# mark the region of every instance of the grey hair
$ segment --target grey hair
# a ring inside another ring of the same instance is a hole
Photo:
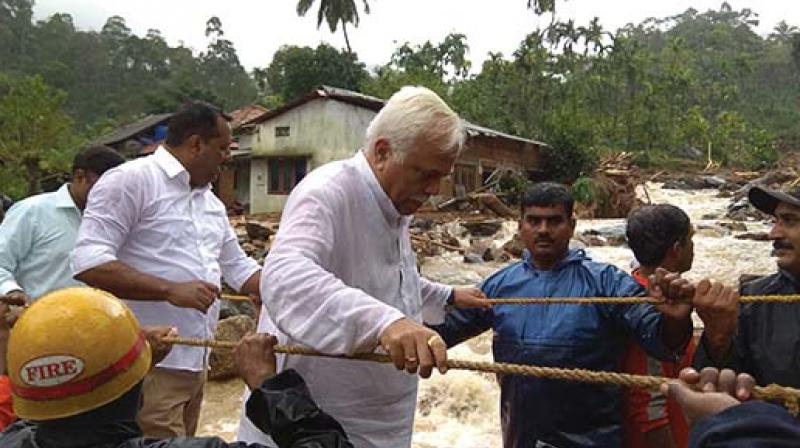
[[[371,154],[377,141],[382,138],[388,141],[393,151],[395,160],[402,161],[421,137],[429,142],[435,142],[443,153],[458,155],[463,151],[466,135],[461,119],[437,94],[427,88],[416,86],[404,86],[392,96],[371,122],[366,131],[366,152]]]

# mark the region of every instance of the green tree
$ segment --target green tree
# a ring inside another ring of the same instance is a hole
[[[254,81],[247,73],[240,63],[236,50],[232,42],[224,37],[224,33],[222,29],[222,24],[218,17],[211,17],[206,24],[206,36],[211,38],[207,51],[199,55],[201,75],[204,81],[202,87],[218,96],[222,100],[217,105],[226,109],[234,109],[254,102],[258,96]]]
[[[357,27],[360,20],[355,0],[320,0],[317,15],[317,29],[321,26],[324,20],[327,23],[331,32],[335,33],[340,22],[342,26],[342,30],[345,40],[347,52],[352,54],[352,50],[346,28],[348,23],[350,23]],[[297,6],[297,15],[304,16],[309,11],[315,2],[315,0],[299,0]],[[370,10],[368,0],[362,0],[365,14],[369,14]]]
[[[367,76],[364,64],[359,62],[356,53],[341,52],[326,44],[321,44],[315,48],[292,46],[283,46],[276,52],[270,65],[264,70],[259,72],[262,86],[265,90],[265,95],[276,95],[284,101],[291,101],[307,93],[312,89],[324,84],[356,91]]]
[[[468,77],[471,63],[467,57],[469,49],[465,35],[460,33],[451,33],[444,38],[442,42],[435,44],[429,41],[419,45],[413,45],[407,42],[397,48],[391,57],[389,63],[377,69],[375,77],[366,80],[361,88],[367,93],[382,98],[387,98],[404,85],[421,85],[429,88],[445,98],[449,96],[449,88],[454,86]]]
[[[72,121],[63,109],[66,101],[66,93],[48,86],[39,76],[12,78],[4,76],[0,78],[0,138],[0,159],[3,163],[4,178],[8,180],[15,175],[24,179],[24,183],[16,182],[4,184],[4,188],[9,187],[10,193],[18,197],[23,193],[30,195],[40,192],[40,182],[44,174],[66,170],[79,142],[72,128]]]
[[[532,10],[538,15],[548,12],[554,13],[556,0],[527,0],[527,7]]]
[[[34,29],[31,23],[33,15],[33,0],[0,0],[0,60],[5,70],[22,70],[26,64],[29,47]]]

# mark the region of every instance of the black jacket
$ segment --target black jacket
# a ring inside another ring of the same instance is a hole
[[[690,434],[689,448],[787,448],[800,446],[800,423],[781,407],[761,402],[750,402],[732,407],[716,415],[702,419],[695,425]]]
[[[753,375],[759,385],[765,385],[773,383],[793,387],[800,387],[800,304],[788,303],[761,303],[741,305],[737,330],[731,345],[731,349],[726,357],[716,362],[712,360],[705,348],[705,337],[702,338],[694,358],[694,366],[698,369],[709,366],[721,368],[730,368],[737,372],[745,372]],[[752,281],[742,286],[741,291],[742,296],[796,294],[800,288],[791,275],[782,270],[775,274]]]
[[[302,378],[293,370],[287,370],[264,382],[259,389],[253,391],[246,405],[247,416],[264,432],[271,435],[280,448],[352,448],[341,426],[316,406]],[[28,421],[19,421],[0,434],[0,447],[7,448],[260,448],[265,445],[238,442],[228,443],[216,437],[159,439],[143,438],[140,430],[134,421],[127,419],[115,421],[88,422],[84,425],[64,425],[57,422],[36,424]]]

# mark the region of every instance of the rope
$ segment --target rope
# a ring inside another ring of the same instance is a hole
[[[526,298],[499,298],[487,299],[493,305],[542,305],[565,304],[579,304],[583,305],[594,304],[659,304],[664,302],[658,299],[647,297],[577,297],[555,298],[537,298],[530,297]],[[768,296],[743,296],[739,298],[739,303],[796,303],[800,302],[800,295],[770,295]],[[249,296],[222,294],[221,298],[225,300],[236,302],[250,302]]]
[[[500,374],[520,375],[540,378],[561,380],[594,384],[639,388],[658,391],[661,385],[673,379],[664,377],[636,375],[616,372],[594,371],[582,369],[572,369],[503,363],[447,359],[448,369],[464,370]],[[766,401],[781,402],[794,417],[800,415],[800,389],[771,384],[767,386],[755,386],[752,394],[754,398]],[[386,363],[392,363],[391,358],[387,355],[368,353],[349,355],[336,355],[321,353],[305,347],[281,345],[274,346],[275,353]],[[163,337],[162,342],[180,345],[229,349],[236,347],[237,341],[208,340],[174,337]]]

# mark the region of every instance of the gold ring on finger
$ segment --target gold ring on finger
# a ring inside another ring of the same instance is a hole
[[[434,342],[442,344],[444,344],[444,340],[438,335],[433,335],[427,340],[427,344],[429,347],[433,347],[434,343]]]

